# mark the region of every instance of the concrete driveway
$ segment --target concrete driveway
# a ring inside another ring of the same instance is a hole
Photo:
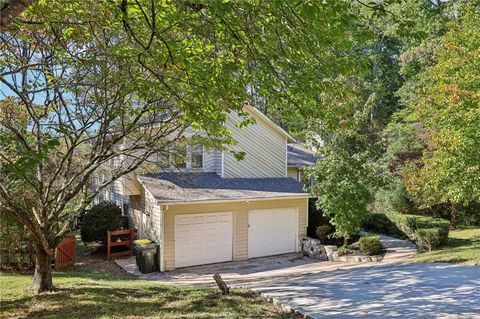
[[[278,301],[314,318],[355,318],[359,317],[372,318],[480,318],[480,267],[470,266],[461,266],[449,264],[415,264],[376,264],[369,267],[359,267],[329,272],[318,272],[296,276],[287,277],[258,286],[254,284],[250,286],[256,290]]]
[[[388,250],[383,262],[376,263],[350,264],[327,262],[321,262],[295,254],[255,259],[251,260],[180,269],[174,271],[144,275],[140,274],[136,268],[133,259],[115,261],[125,270],[142,278],[165,284],[215,286],[212,276],[216,272],[220,273],[226,282],[233,287],[246,287],[257,291],[283,305],[313,318],[480,318],[480,267],[455,265],[444,263],[431,264],[406,262],[414,252],[413,244],[386,237],[381,237]]]

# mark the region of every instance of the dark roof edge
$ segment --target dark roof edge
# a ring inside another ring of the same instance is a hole
[[[313,196],[308,193],[291,193],[291,195],[285,196],[285,194],[276,196],[251,197],[246,198],[230,199],[211,199],[189,200],[173,200],[169,201],[157,199],[157,204],[172,205],[192,204],[199,203],[199,204],[204,203],[211,203],[234,202],[241,202],[256,201],[269,200],[273,200],[286,199],[284,200],[303,198],[310,198]]]

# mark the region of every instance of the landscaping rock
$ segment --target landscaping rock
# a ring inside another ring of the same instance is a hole
[[[302,251],[304,255],[315,259],[324,260],[328,260],[327,255],[323,245],[321,245],[320,240],[304,236],[302,236],[301,239]]]
[[[329,261],[338,261],[338,254],[337,250],[338,250],[337,246],[330,245],[326,245],[324,246],[323,246],[325,250],[327,257]]]
[[[348,255],[343,255],[338,258],[338,261],[348,263],[355,263],[374,262],[378,262],[382,261],[383,257],[379,255],[377,256]]]

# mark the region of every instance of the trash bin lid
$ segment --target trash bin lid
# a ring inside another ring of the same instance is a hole
[[[151,240],[147,239],[138,239],[133,242],[137,245],[142,245],[151,244],[152,242]]]

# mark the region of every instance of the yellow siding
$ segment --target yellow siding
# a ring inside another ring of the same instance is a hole
[[[288,167],[287,174],[288,177],[291,177],[297,180],[298,180],[298,169],[295,167]]]
[[[160,244],[161,242],[161,225],[160,208],[157,204],[156,200],[144,187],[142,190],[141,195],[135,196],[130,196],[130,208],[128,214],[130,226],[138,229],[138,238],[148,238]]]
[[[112,185],[112,191],[119,194],[126,195],[141,195],[142,189],[142,187],[134,173],[130,173],[117,179]]]
[[[235,114],[231,114],[226,122],[227,128],[231,130],[233,137],[238,143],[231,148],[237,152],[245,152],[246,156],[243,160],[237,161],[231,153],[227,152],[224,153],[224,177],[279,177],[286,176],[286,137],[274,129],[261,118],[252,113],[251,115],[255,118],[256,123],[239,129],[235,124],[241,121],[240,117]]]
[[[142,200],[142,196],[130,196],[130,205],[128,215],[129,223],[129,227],[133,227],[137,229],[138,230],[140,230],[143,211]]]
[[[234,235],[233,260],[240,260],[247,259],[248,253],[248,211],[256,209],[293,208],[298,208],[299,213],[298,226],[298,230],[299,236],[306,235],[308,202],[306,198],[300,199],[278,199],[257,201],[201,204],[175,205],[169,206],[168,210],[165,212],[164,229],[165,244],[164,249],[164,255],[165,269],[170,270],[175,268],[175,215],[180,214],[208,213],[219,212],[234,212]]]

